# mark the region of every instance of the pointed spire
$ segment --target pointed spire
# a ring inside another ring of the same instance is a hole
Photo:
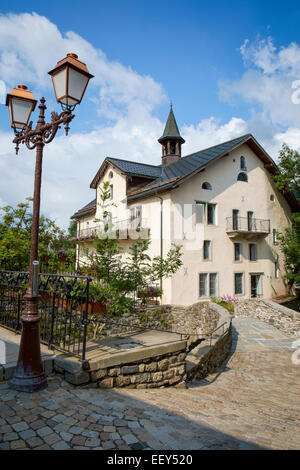
[[[175,138],[179,140],[183,143],[185,142],[183,138],[181,137],[172,108],[172,101],[170,105],[170,110],[167,122],[166,123],[165,128],[163,134],[158,140],[160,143],[164,140],[168,139],[169,138]]]

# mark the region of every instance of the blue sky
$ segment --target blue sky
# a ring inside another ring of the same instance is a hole
[[[245,69],[239,50],[245,39],[254,40],[271,36],[277,46],[285,46],[294,41],[300,43],[300,3],[295,1],[282,2],[266,1],[219,1],[209,2],[197,0],[109,0],[89,1],[70,0],[54,1],[49,2],[29,1],[25,3],[20,1],[8,2],[1,7],[1,13],[21,13],[34,11],[55,23],[62,32],[73,30],[98,48],[102,49],[110,60],[130,66],[140,74],[150,75],[163,86],[174,105],[177,119],[180,124],[191,124],[211,115],[217,116],[224,121],[230,118],[236,109],[219,99],[218,88],[219,81],[229,82],[239,78]],[[250,114],[249,106],[241,101],[238,105],[239,115],[244,118],[249,118]],[[157,115],[164,120],[168,111],[168,103],[163,103],[157,110]]]
[[[300,2],[217,1],[207,2],[191,0],[180,1],[154,0],[64,1],[43,3],[37,1],[1,3],[0,12],[0,85],[8,90],[20,82],[27,84],[38,98],[45,94],[50,110],[57,109],[47,72],[67,52],[76,52],[95,75],[72,124],[70,138],[61,137],[46,150],[42,207],[46,213],[65,225],[73,212],[93,198],[89,183],[106,155],[159,164],[160,150],[156,140],[162,132],[171,99],[179,127],[186,142],[183,152],[189,153],[251,131],[275,159],[283,140],[298,149],[300,145],[300,104],[291,101],[293,83],[300,79]],[[14,158],[6,107],[0,104],[0,203],[15,203],[28,195],[33,165],[33,156],[23,148],[19,159]],[[8,183],[9,179],[19,177],[17,189]]]

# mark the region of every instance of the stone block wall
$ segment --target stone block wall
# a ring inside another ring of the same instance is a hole
[[[207,302],[199,302],[188,307],[172,305],[156,306],[148,306],[142,307],[134,314],[126,314],[122,315],[121,322],[125,325],[122,327],[113,327],[108,333],[115,334],[126,331],[129,332],[137,328],[151,328],[162,329],[189,335],[203,335],[207,334],[215,328],[218,322],[218,313],[211,308],[211,304]]]
[[[54,364],[55,371],[64,375],[64,379],[75,385],[84,385],[105,388],[121,387],[145,389],[172,386],[185,388],[187,379],[203,377],[221,364],[229,353],[231,344],[230,316],[227,311],[216,304],[200,302],[189,307],[173,306],[154,307],[142,309],[134,315],[122,316],[122,333],[138,328],[158,328],[185,334],[188,336],[179,342],[127,351],[103,359],[102,355],[98,361],[90,362],[85,369],[79,360],[65,357],[55,359]],[[109,333],[116,334],[120,332],[118,326]],[[210,335],[218,326],[222,326],[210,339]],[[197,375],[191,372],[191,364],[194,360],[192,365]],[[207,338],[199,344],[200,338]],[[190,370],[187,375],[187,366]]]
[[[280,330],[290,336],[300,336],[300,313],[288,308],[273,301],[263,299],[263,300],[252,299],[250,300],[240,300],[235,304],[234,313],[235,316],[240,316],[256,318],[269,324]]]
[[[187,381],[201,380],[211,373],[215,372],[218,367],[223,363],[230,354],[232,343],[232,330],[231,325],[224,334],[213,340],[211,346],[209,341],[205,341],[198,346],[187,355]]]
[[[56,371],[64,375],[65,380],[75,385],[90,384],[92,383],[94,387],[107,388],[120,387],[144,389],[147,388],[155,388],[171,386],[185,387],[186,377],[186,351],[171,353],[165,354],[111,367],[101,368],[97,370],[88,371],[80,370],[68,371],[64,369],[62,361],[54,361],[54,367]]]

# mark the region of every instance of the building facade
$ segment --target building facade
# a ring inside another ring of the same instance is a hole
[[[149,252],[150,256],[165,256],[173,243],[182,246],[183,265],[171,278],[162,280],[163,303],[186,305],[215,296],[226,294],[236,297],[248,298],[259,297],[270,298],[287,293],[287,285],[284,276],[284,262],[277,240],[277,232],[291,226],[291,213],[298,210],[296,199],[289,193],[282,193],[275,187],[272,176],[276,171],[276,164],[251,134],[245,135],[201,151],[182,157],[181,150],[184,140],[180,135],[173,112],[172,107],[164,131],[159,141],[162,146],[162,161],[160,166],[149,165],[113,158],[106,158],[89,186],[97,193],[95,199],[72,216],[77,222],[77,261],[80,266],[87,262],[85,250],[93,251],[94,237],[100,234],[103,222],[94,222],[102,218],[100,200],[101,190],[104,180],[109,182],[112,206],[110,218],[113,225],[113,236],[117,237],[126,257],[130,245],[134,240],[150,236],[151,242]]]

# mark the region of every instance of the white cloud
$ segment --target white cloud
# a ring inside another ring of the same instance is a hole
[[[256,111],[263,115],[266,123],[269,119],[270,125],[276,125],[288,127],[300,127],[300,107],[296,105],[293,99],[294,90],[293,85],[297,79],[300,79],[300,48],[298,44],[292,43],[285,47],[275,48],[272,38],[268,38],[267,40],[261,39],[252,44],[246,39],[240,50],[241,54],[247,69],[240,80],[228,84],[220,83],[220,96],[223,100],[233,103],[240,98],[255,106]]]
[[[234,117],[227,123],[222,125],[216,118],[212,117],[203,120],[196,125],[184,126],[182,129],[182,134],[187,142],[184,145],[184,153],[187,154],[195,152],[202,148],[206,148],[225,141],[229,140],[247,133],[248,131],[248,125],[243,119]]]
[[[105,54],[74,32],[61,33],[55,24],[35,13],[16,15],[0,15],[0,84],[10,89],[21,81],[30,85],[37,97],[45,92],[48,97],[51,84],[47,73],[59,59],[69,52],[75,52],[95,76],[89,86],[90,103],[85,104],[97,110],[99,121],[107,124],[95,123],[91,131],[72,133],[66,138],[62,132],[49,146],[45,145],[41,209],[44,214],[56,219],[60,225],[66,227],[70,216],[94,197],[94,191],[88,188],[105,155],[156,164],[160,163],[161,148],[157,141],[163,130],[164,124],[155,115],[157,107],[166,101],[166,91],[152,77],[139,74],[131,68],[108,59]],[[182,151],[187,154],[233,138],[251,131],[257,136],[267,150],[277,153],[283,139],[295,147],[299,141],[298,121],[299,107],[287,102],[292,89],[286,86],[297,78],[299,47],[295,44],[277,52],[271,41],[255,47],[246,42],[241,48],[243,58],[251,67],[238,82],[222,86],[222,97],[231,100],[235,96],[241,96],[248,101],[261,106],[260,112],[254,112],[250,122],[238,117],[232,117],[227,123],[223,123],[213,116],[193,125],[181,127],[181,132],[186,141]],[[5,203],[15,204],[32,195],[35,154],[22,147],[18,157],[15,157],[12,133],[0,132],[0,204]],[[282,128],[282,122],[289,122],[289,128]],[[48,104],[49,110],[55,102]]]
[[[109,61],[102,51],[96,49],[82,37],[71,31],[62,34],[55,25],[46,18],[34,13],[16,15],[12,14],[0,16],[0,82],[9,89],[21,82],[30,85],[36,95],[40,96],[45,89],[47,93],[52,85],[47,73],[57,61],[71,51],[77,53],[80,59],[88,64],[89,70],[96,76],[89,84],[93,93],[91,105],[98,107],[98,113],[112,124],[100,127],[95,125],[91,132],[72,134],[72,128],[69,138],[60,135],[49,146],[45,146],[42,193],[42,211],[57,219],[58,223],[66,226],[72,213],[93,198],[94,192],[89,189],[89,184],[106,155],[156,163],[160,163],[160,148],[156,138],[161,134],[163,125],[153,114],[153,110],[166,100],[166,94],[161,85],[151,77],[140,75],[131,68],[117,62]],[[18,158],[14,155],[13,135],[1,132],[0,137],[0,173],[1,193],[6,199],[15,203],[31,195],[35,157],[34,152],[30,152],[25,148],[21,148]],[[51,101],[47,103],[50,110],[52,105]]]

